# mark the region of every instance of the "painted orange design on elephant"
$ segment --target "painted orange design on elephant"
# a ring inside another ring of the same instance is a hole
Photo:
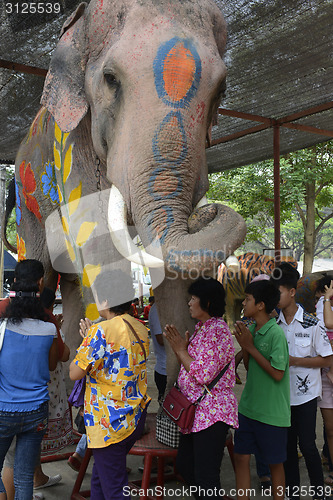
[[[165,88],[166,92],[171,99],[176,102],[184,98],[192,85],[196,69],[196,64],[192,53],[188,48],[184,47],[183,43],[179,42],[171,49],[164,62],[164,71],[163,75]]]
[[[40,212],[39,205],[36,199],[32,194],[36,191],[36,183],[34,174],[31,168],[30,161],[26,166],[24,160],[20,166],[19,170],[20,174],[20,178],[22,183],[22,193],[25,199],[26,207],[27,205],[28,210],[32,212],[38,219],[41,222],[42,217]]]
[[[26,260],[26,247],[24,239],[17,234],[16,237],[17,245],[18,261]]]
[[[179,180],[175,177],[170,177],[165,171],[161,171],[156,177],[154,185],[154,191],[161,196],[165,198],[170,196],[172,194],[177,192],[179,185]]]

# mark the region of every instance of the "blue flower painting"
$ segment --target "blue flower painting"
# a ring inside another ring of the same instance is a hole
[[[16,215],[16,222],[17,226],[19,226],[22,218],[21,201],[19,191],[19,187],[15,178],[15,187],[16,205],[16,209],[15,207]]]
[[[53,204],[59,204],[59,197],[57,189],[57,182],[55,174],[54,166],[54,162],[50,162],[45,165],[45,171],[42,173],[41,177],[42,191],[45,196],[48,196]]]

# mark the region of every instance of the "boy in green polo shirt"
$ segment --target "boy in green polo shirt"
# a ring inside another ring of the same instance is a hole
[[[286,459],[287,441],[287,429],[290,425],[290,395],[289,372],[289,357],[288,346],[283,330],[270,315],[279,302],[280,294],[276,287],[268,281],[257,281],[249,284],[245,291],[246,297],[243,303],[244,311],[244,316],[253,318],[255,323],[248,328],[239,320],[235,326],[235,335],[237,340],[242,348],[244,364],[248,372],[247,379],[239,405],[239,429],[236,430],[234,450],[235,454],[237,494],[238,498],[248,498],[248,493],[250,489],[250,454],[260,453],[264,461],[269,464],[272,479],[273,493],[274,500],[284,500],[285,479],[283,463]]]

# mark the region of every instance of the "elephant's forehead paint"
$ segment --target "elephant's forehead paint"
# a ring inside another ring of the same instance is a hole
[[[150,176],[148,183],[148,193],[155,200],[167,200],[177,197],[183,189],[183,184],[179,168],[184,163],[188,155],[187,139],[182,120],[182,108],[186,107],[197,92],[201,76],[201,61],[197,51],[193,44],[188,40],[176,37],[160,45],[154,63],[155,86],[158,96],[166,104],[174,109],[165,116],[155,132],[152,142],[152,147],[155,160],[159,165]],[[153,211],[149,218],[147,226],[152,227],[158,221],[156,230],[158,240],[163,243],[174,220],[172,207],[165,205]],[[151,230],[151,240],[155,238],[156,234]]]
[[[190,89],[192,85],[196,68],[195,60],[192,53],[181,43],[177,43],[169,52],[165,58],[163,75],[165,91],[172,100],[176,102],[184,98]]]
[[[191,100],[197,91],[201,77],[201,61],[197,51],[193,44],[188,40],[176,37],[161,45],[154,61],[154,66],[155,84],[158,95],[168,105],[174,107],[185,107]]]

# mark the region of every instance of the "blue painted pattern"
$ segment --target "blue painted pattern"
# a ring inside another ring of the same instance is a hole
[[[188,155],[187,139],[183,123],[182,110],[187,107],[197,92],[201,77],[201,60],[195,47],[190,40],[175,37],[160,45],[153,65],[156,91],[160,99],[168,106],[174,108],[163,119],[157,128],[152,140],[152,146],[153,156],[157,166],[152,173],[148,181],[148,193],[156,201],[162,201],[176,198],[182,192],[183,183],[179,167],[183,165]],[[162,205],[151,213],[148,222],[150,230],[151,240],[155,240],[156,234],[162,244],[165,240],[171,225],[174,221],[172,206]]]

